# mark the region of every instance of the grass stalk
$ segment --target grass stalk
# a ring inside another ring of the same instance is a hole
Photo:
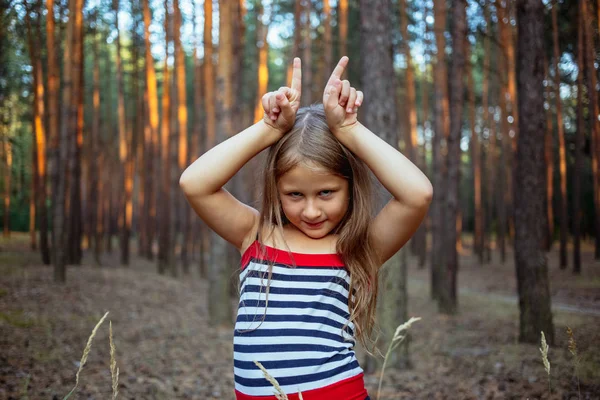
[[[549,347],[546,341],[545,336],[543,330],[541,333],[541,346],[540,351],[542,355],[542,359],[544,367],[548,375],[549,396],[551,392],[550,373],[550,364],[548,358]]]
[[[288,400],[287,396],[280,386],[278,382],[275,378],[271,376],[261,363],[257,361],[253,362],[260,368],[266,380],[270,382],[277,392],[274,396],[279,400]],[[298,390],[299,400],[303,400],[302,393]]]
[[[115,356],[116,350],[113,339],[112,328],[112,321],[109,321],[109,333],[110,355],[110,367],[112,382],[112,400],[116,400],[118,392],[118,387],[119,369],[116,365],[116,358]]]
[[[385,356],[378,387],[377,394],[377,400],[381,399],[380,398],[381,387],[385,369],[389,357],[393,350],[395,350],[405,339],[409,329],[414,322],[421,320],[420,316],[419,318],[411,317],[408,321],[398,326],[390,343],[387,351]]]
[[[74,392],[78,386],[79,380],[79,376],[87,360],[91,347],[93,339],[95,336],[99,327],[104,321],[109,313],[110,312],[106,312],[96,325],[93,330],[88,340],[81,359],[80,363],[79,368],[76,374],[76,381],[75,385],[71,391],[62,399],[67,400]]]

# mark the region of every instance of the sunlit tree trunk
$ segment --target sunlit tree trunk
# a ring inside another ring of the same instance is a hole
[[[302,61],[304,66],[302,75],[303,83],[303,88],[301,100],[304,106],[312,104],[313,100],[313,88],[314,86],[312,70],[312,39],[311,35],[312,31],[311,20],[310,20],[312,9],[311,4],[311,0],[300,0],[304,2],[301,21],[302,31],[302,51],[303,49]]]
[[[70,114],[73,136],[69,145],[71,153],[68,158],[69,172],[68,185],[69,189],[67,193],[70,197],[68,213],[67,239],[66,247],[67,258],[71,264],[80,265],[82,256],[81,239],[82,234],[81,191],[81,155],[83,143],[83,87],[84,81],[83,58],[83,42],[84,38],[83,21],[83,0],[76,0],[75,29],[73,40],[73,95]]]
[[[177,110],[179,138],[178,147],[178,163],[180,172],[186,168],[187,164],[188,145],[187,130],[188,119],[185,66],[183,49],[181,42],[181,31],[182,19],[178,0],[173,0],[174,16],[174,35],[175,67],[175,77],[177,84]],[[187,235],[190,233],[188,227],[190,219],[181,217],[181,231],[183,235],[181,242],[181,256],[183,271],[187,275],[189,272],[188,246],[189,242]],[[183,207],[184,203],[184,199],[180,191],[175,198],[176,207],[182,217],[186,209]]]
[[[30,217],[33,223],[33,236],[34,244],[36,239],[35,228],[35,215],[38,214],[38,220],[40,236],[40,247],[42,262],[46,265],[50,265],[50,253],[48,239],[48,217],[46,203],[46,142],[44,97],[45,97],[41,55],[36,49],[30,24],[29,12],[26,16],[28,28],[28,37],[29,49],[33,71],[33,87],[34,101],[33,108],[34,112],[33,117],[34,146],[32,146],[33,166],[33,176],[32,197],[35,201],[34,213]],[[40,6],[38,13],[42,12]]]
[[[338,0],[338,18],[339,36],[339,40],[338,59],[345,55],[348,55],[347,45],[348,31],[348,0]]]
[[[147,169],[146,173],[153,179],[154,175],[154,155],[156,150],[153,145],[154,139],[158,134],[159,115],[158,110],[158,100],[156,76],[153,57],[151,51],[150,33],[149,32],[151,22],[151,18],[148,0],[143,0],[142,4],[143,8],[144,20],[145,61],[146,85],[148,96],[148,116],[147,120],[149,129],[144,131],[144,152],[147,159],[145,163]],[[154,223],[147,227],[149,236],[147,257],[152,258],[152,244],[154,236]],[[146,181],[146,185],[152,184],[152,190],[146,190],[148,202],[155,195],[153,183]],[[159,210],[162,206],[157,208]]]
[[[163,72],[162,114],[161,125],[161,140],[160,144],[161,152],[161,176],[160,185],[162,189],[158,191],[158,201],[161,206],[158,208],[159,226],[160,224],[159,235],[158,274],[164,274],[174,270],[174,233],[171,229],[172,224],[171,203],[171,170],[170,155],[171,151],[170,144],[170,89],[171,85],[170,80],[170,73],[168,64],[170,35],[168,0],[164,0],[165,11],[164,28],[166,33],[165,48],[165,54]],[[144,4],[144,10],[148,8],[147,1]],[[146,39],[147,47],[149,40]]]
[[[128,157],[127,134],[123,86],[124,85],[122,68],[119,20],[118,16],[119,12],[119,0],[113,0],[113,8],[115,15],[115,26],[117,34],[116,39],[117,49],[115,58],[116,62],[118,105],[118,124],[119,158],[121,169],[121,187],[123,192],[119,206],[120,232],[120,248],[121,252],[120,259],[122,265],[129,265],[129,253],[130,233],[131,227],[129,223],[131,221],[128,208],[128,188],[130,184],[128,181],[127,161]]]
[[[501,52],[498,56],[499,92],[500,123],[498,128],[500,141],[498,145],[499,161],[495,165],[498,170],[496,184],[497,188],[496,192],[498,197],[496,202],[497,210],[497,227],[496,244],[499,249],[501,262],[505,264],[506,258],[506,248],[505,241],[506,235],[507,213],[508,201],[510,197],[508,190],[507,176],[512,169],[506,167],[509,158],[508,153],[511,147],[509,134],[510,128],[507,102],[508,90],[508,83],[507,72],[509,68],[508,59],[507,55],[510,38],[510,33],[508,25],[506,5],[497,4],[498,24],[498,33]]]
[[[90,135],[90,140],[91,156],[89,162],[89,172],[90,182],[88,200],[90,231],[90,248],[93,248],[93,252],[95,260],[98,265],[101,263],[101,248],[100,237],[97,233],[99,229],[98,225],[101,224],[101,214],[99,205],[102,203],[101,189],[100,191],[99,167],[101,160],[101,149],[99,145],[100,125],[101,112],[100,107],[100,66],[97,31],[98,31],[98,16],[96,13],[95,18],[96,28],[93,33],[92,37],[93,57],[93,92],[92,105],[93,109],[92,124]]]
[[[444,240],[447,229],[454,228],[454,219],[451,226],[446,228],[443,213],[446,203],[446,157],[447,147],[442,147],[442,143],[448,138],[450,129],[447,76],[445,54],[446,40],[444,34],[446,27],[446,0],[434,0],[434,28],[437,52],[434,68],[434,134],[432,144],[433,170],[433,186],[436,192],[433,199],[431,216],[432,220],[431,297],[435,299],[440,297],[446,263],[445,261]]]
[[[204,1],[204,38],[203,83],[203,96],[205,116],[205,124],[204,149],[207,150],[213,147],[216,143],[216,122],[214,84],[215,78],[213,60],[213,50],[212,27],[213,27],[212,2]],[[207,227],[203,226],[204,231],[203,250],[203,260],[207,265],[210,261],[210,251],[213,235],[208,231]],[[208,276],[208,271],[204,274]]]
[[[544,7],[541,0],[517,0],[517,17],[518,39],[517,53],[519,124],[519,131],[516,157],[517,164],[514,189],[515,209],[515,260],[520,312],[520,333],[519,338],[520,342],[539,343],[540,332],[544,332],[546,339],[551,345],[554,341],[554,329],[552,319],[546,256],[543,247],[543,227],[540,221],[544,218],[545,182],[544,148],[545,122],[543,100],[543,81]]]
[[[256,7],[257,21],[256,19],[258,43],[257,42],[258,52],[258,75],[257,77],[258,81],[257,96],[254,113],[254,124],[263,118],[262,96],[267,93],[268,81],[269,76],[268,69],[268,45],[267,41],[268,29],[268,25],[262,24],[262,17],[264,9],[259,2]]]
[[[302,43],[302,27],[301,23],[302,7],[302,0],[294,1],[294,34],[293,39],[291,60],[296,57],[304,57],[300,52]],[[291,82],[292,76],[292,69],[293,63],[289,61],[287,69],[286,80],[287,83]]]
[[[202,68],[200,60],[198,56],[198,47],[201,41],[197,31],[196,16],[197,8],[195,4],[194,9],[193,28],[194,48],[193,52],[194,72],[195,83],[194,88],[193,117],[193,131],[190,146],[189,159],[189,163],[195,161],[204,151],[201,144],[201,138],[204,131],[203,107],[204,107],[202,96]],[[192,224],[192,233],[190,236],[190,243],[189,247],[193,255],[192,260],[196,262],[196,255],[200,255],[198,262],[198,269],[202,278],[206,267],[204,263],[202,244],[205,232],[202,221],[197,216],[191,207],[187,207],[189,218]],[[243,5],[240,5],[240,11],[243,15]],[[243,75],[243,70],[240,70],[240,75]]]
[[[218,138],[219,142],[225,140],[233,134],[231,115],[233,95],[232,91],[231,62],[233,55],[231,20],[232,15],[230,2],[226,0],[219,0],[219,47],[216,86],[216,99],[218,114]],[[229,258],[228,253],[227,243],[215,233],[211,231],[211,259],[208,272],[209,284],[208,296],[210,321],[212,325],[221,326],[230,326],[232,311],[229,298],[230,289],[229,278],[231,269],[227,264]]]
[[[323,66],[320,79],[320,84],[317,89],[317,91],[322,91],[333,69],[333,55],[332,40],[331,17],[331,6],[329,0],[323,0],[323,24],[324,28],[323,37]]]
[[[583,1],[579,1],[577,28],[577,64],[578,68],[577,81],[577,128],[574,153],[573,182],[573,261],[574,271],[581,271],[581,256],[580,241],[581,221],[582,217],[581,212],[581,178],[583,171],[582,165],[584,137],[585,134],[583,94],[584,87],[583,80],[583,76],[585,68],[584,61],[584,51],[583,28],[584,24],[582,16],[582,5]]]
[[[59,171],[57,163],[58,159],[59,116],[58,90],[59,80],[59,72],[57,64],[57,52],[55,52],[55,31],[54,0],[46,0],[46,36],[48,80],[47,84],[48,90],[48,148],[47,152],[48,160],[48,169],[50,177],[50,192],[52,196],[56,195],[56,187]],[[52,242],[51,257],[56,269],[55,254],[56,244],[56,230],[53,224],[51,234]],[[53,201],[50,210],[49,222],[54,218],[56,207]]]
[[[568,221],[567,188],[567,164],[566,155],[565,136],[563,127],[562,108],[560,92],[560,72],[558,66],[560,59],[560,55],[558,37],[557,14],[557,5],[555,2],[552,6],[553,51],[553,58],[556,114],[557,126],[557,133],[559,144],[559,162],[560,184],[560,242],[560,268],[564,270],[567,266],[567,237],[569,228]]]
[[[544,60],[546,84],[545,89],[545,96],[548,107],[546,111],[546,124],[545,147],[546,175],[546,211],[547,217],[544,223],[545,225],[545,232],[544,247],[548,252],[551,249],[553,240],[554,225],[553,194],[554,158],[553,154],[554,148],[552,114],[550,103],[550,77],[548,69],[548,63],[546,59]]]
[[[589,109],[588,113],[591,142],[592,168],[593,196],[595,215],[594,225],[595,247],[595,259],[600,261],[600,173],[599,169],[600,149],[600,128],[598,118],[599,111],[598,100],[598,93],[596,89],[597,81],[595,63],[595,51],[594,40],[592,34],[592,23],[593,23],[587,3],[584,1],[582,6],[583,10],[585,57],[587,83],[588,91]]]

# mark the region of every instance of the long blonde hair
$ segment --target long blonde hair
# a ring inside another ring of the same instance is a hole
[[[333,136],[327,125],[323,105],[319,104],[302,108],[298,110],[294,127],[270,148],[264,169],[264,182],[262,206],[258,232],[271,232],[267,236],[271,235],[276,227],[283,233],[283,225],[288,223],[281,205],[277,188],[278,179],[297,165],[303,163],[316,164],[348,180],[350,197],[348,209],[344,217],[332,232],[338,235],[336,251],[348,269],[350,277],[348,304],[350,315],[349,321],[355,324],[355,337],[367,350],[373,348],[373,341],[370,336],[375,323],[375,313],[378,288],[377,272],[379,267],[370,234],[370,223],[372,219],[372,186],[368,167]]]

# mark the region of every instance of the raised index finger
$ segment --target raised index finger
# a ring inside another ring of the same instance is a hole
[[[327,85],[332,85],[336,80],[337,79],[341,80],[342,75],[344,72],[349,60],[347,56],[343,56],[338,63],[329,79],[327,83]]]
[[[300,58],[296,57],[293,62],[293,72],[292,76],[291,89],[295,90],[299,93],[301,93],[302,76],[301,67],[301,62]]]

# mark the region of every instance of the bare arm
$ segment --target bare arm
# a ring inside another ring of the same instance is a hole
[[[323,100],[330,129],[338,140],[362,160],[363,160],[386,189],[392,194],[393,198],[381,211],[374,220],[372,230],[373,242],[382,264],[405,244],[415,232],[425,216],[433,195],[433,188],[427,177],[409,160],[399,152],[357,121],[356,114],[358,107],[362,104],[363,94],[351,87],[348,81],[339,81],[348,61],[344,56],[336,67],[326,87]]]
[[[262,120],[213,148],[199,158],[184,171],[180,179],[180,185],[188,201],[198,215],[219,235],[239,249],[242,245],[243,241],[258,219],[259,214],[257,210],[240,202],[227,191],[223,187],[248,161],[261,151],[279,140],[282,134],[266,124]]]
[[[220,236],[240,249],[249,233],[258,221],[259,214],[257,210],[240,202],[227,191],[223,187],[247,162],[264,149],[277,142],[293,125],[300,98],[299,84],[301,80],[300,59],[295,59],[292,88],[280,88],[277,92],[267,93],[262,100],[265,116],[262,120],[209,150],[188,167],[180,177],[180,185],[188,201],[199,216]]]

